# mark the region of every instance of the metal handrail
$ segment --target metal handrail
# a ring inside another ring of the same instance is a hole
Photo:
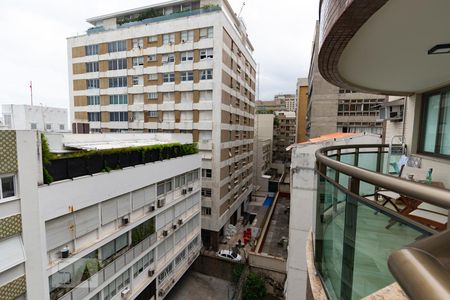
[[[365,148],[375,148],[388,147],[384,144],[371,144],[369,145],[351,145],[333,146],[322,148],[316,151],[315,155],[318,162],[323,164],[345,174],[359,179],[365,182],[379,186],[406,196],[450,210],[450,190],[443,189],[428,185],[419,183],[401,178],[390,176],[340,162],[327,157],[326,152],[334,150],[354,149]]]
[[[446,231],[421,240],[392,253],[389,257],[388,262],[389,270],[410,299],[450,299],[450,230]],[[450,210],[450,191],[379,173],[340,162],[327,157],[328,151],[338,151],[350,149],[358,150],[362,148],[383,148],[388,146],[384,144],[371,144],[369,145],[345,145],[325,147],[317,150],[315,154],[320,168],[322,164],[354,178],[376,186],[385,188],[406,196]],[[365,152],[354,152],[356,154]]]

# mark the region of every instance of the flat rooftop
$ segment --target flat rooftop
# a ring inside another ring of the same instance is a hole
[[[192,143],[193,139],[191,134],[178,134],[156,133],[116,133],[94,134],[87,134],[45,133],[46,137],[48,141],[51,151],[56,153],[60,152],[64,152],[72,150],[84,150],[88,151],[93,150],[101,150],[114,149],[158,145],[176,143],[184,144],[188,143]]]

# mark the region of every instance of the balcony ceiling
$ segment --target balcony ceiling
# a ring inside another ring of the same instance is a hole
[[[438,44],[450,44],[450,19],[448,15],[450,11],[450,0],[435,0],[431,1],[417,0],[389,0],[364,23],[356,32],[345,47],[337,63],[337,70],[342,81],[353,87],[388,94],[407,94],[424,92],[450,84],[450,53],[430,55],[427,53],[429,49]]]

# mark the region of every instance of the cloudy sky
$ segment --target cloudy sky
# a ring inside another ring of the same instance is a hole
[[[28,0],[0,0],[0,34],[1,38],[0,57],[1,68],[0,73],[0,104],[9,103],[30,103],[29,80],[33,81],[34,103],[50,106],[69,107],[69,100],[67,70],[67,54],[66,37],[84,33],[91,26],[84,21],[90,17],[160,2],[163,0],[42,0],[38,1]],[[255,48],[254,57],[260,65],[260,99],[269,100],[277,93],[295,92],[296,77],[307,77],[315,21],[318,17],[318,0],[281,0],[277,1],[259,0],[246,0],[242,15],[247,26],[248,34]],[[235,11],[239,13],[243,0],[229,0]]]

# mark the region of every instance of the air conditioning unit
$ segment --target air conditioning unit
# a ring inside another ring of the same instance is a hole
[[[183,223],[183,219],[178,219],[178,225],[182,225]]]
[[[156,208],[155,205],[151,205],[149,209],[150,213],[151,212],[155,211]]]
[[[121,291],[121,297],[123,298],[127,297],[130,293],[130,291],[131,291],[129,287],[126,287],[125,289]]]
[[[187,189],[182,189],[182,195],[186,195],[187,193]]]
[[[177,224],[173,224],[172,227],[174,230],[177,229]]]
[[[129,217],[128,216],[124,216],[122,219],[122,225],[127,225],[129,222]]]
[[[66,245],[60,252],[61,258],[68,258],[70,254],[70,250]]]
[[[164,296],[165,292],[165,290],[161,288],[158,293],[160,297],[161,296]]]
[[[148,276],[150,277],[154,276],[155,272],[154,270],[148,270]]]
[[[168,231],[167,230],[163,230],[162,234],[164,237],[168,236]]]
[[[193,187],[189,187],[188,190],[190,192],[192,192],[193,191]]]
[[[157,207],[160,208],[164,206],[165,204],[165,199],[160,199],[158,200],[157,201]]]

